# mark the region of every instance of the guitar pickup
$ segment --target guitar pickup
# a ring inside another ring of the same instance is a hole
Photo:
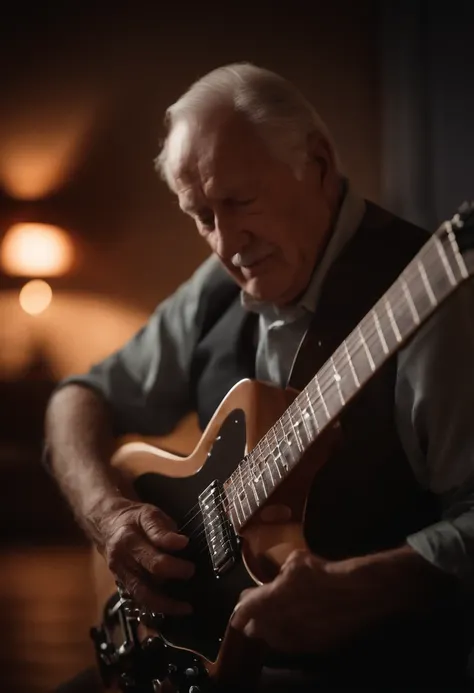
[[[199,496],[199,504],[203,520],[207,545],[213,568],[216,575],[220,575],[227,571],[236,562],[238,546],[237,538],[228,516],[224,501],[225,497],[223,485],[215,479]]]

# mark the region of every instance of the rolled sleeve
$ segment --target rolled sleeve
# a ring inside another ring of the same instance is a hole
[[[474,588],[474,319],[474,281],[470,279],[451,296],[419,330],[412,341],[399,353],[396,401],[398,430],[406,452],[419,482],[439,497],[442,511],[438,522],[407,537],[407,543],[426,559],[446,572],[455,575],[470,588]]]
[[[134,433],[144,435],[166,435],[192,407],[189,383],[189,373],[193,352],[201,330],[200,320],[203,291],[211,275],[218,270],[215,259],[211,256],[195,272],[190,279],[179,287],[174,294],[160,304],[143,327],[122,347],[103,360],[93,365],[87,373],[73,375],[60,382],[59,387],[76,384],[91,388],[103,397],[110,407],[115,435]]]

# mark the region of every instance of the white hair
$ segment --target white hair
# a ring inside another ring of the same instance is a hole
[[[338,169],[339,163],[334,143],[327,127],[315,109],[292,83],[272,71],[245,62],[232,64],[215,69],[197,81],[173,104],[167,109],[165,119],[168,132],[161,151],[155,161],[156,169],[172,189],[173,181],[169,168],[169,161],[172,148],[170,135],[178,123],[190,122],[204,115],[227,109],[241,114],[254,126],[275,157],[288,163],[293,169],[296,176],[300,177],[308,156],[308,137],[313,133],[320,135],[328,143]]]

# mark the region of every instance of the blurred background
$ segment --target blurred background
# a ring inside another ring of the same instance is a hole
[[[474,2],[453,0],[449,4],[401,0],[352,0],[232,3],[102,2],[3,3],[0,24],[0,433],[0,688],[3,693],[44,693],[94,660],[87,630],[98,619],[88,543],[41,463],[44,406],[55,384],[66,375],[83,370],[123,343],[146,319],[150,312],[207,256],[207,250],[154,171],[153,160],[159,149],[164,111],[196,78],[222,63],[245,60],[273,69],[296,83],[313,102],[333,132],[345,168],[362,194],[415,222],[432,227],[453,214],[461,202],[474,194],[474,99],[472,90]],[[186,425],[176,433],[175,446],[186,445]]]

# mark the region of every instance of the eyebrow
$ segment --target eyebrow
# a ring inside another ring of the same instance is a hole
[[[202,210],[207,208],[206,207],[205,205],[197,205],[192,202],[185,202],[182,204],[180,204],[180,207],[183,212],[187,214],[193,215],[198,213]]]
[[[232,188],[222,189],[218,191],[219,194],[212,193],[208,203],[205,201],[201,203],[190,194],[183,196],[182,204],[180,201],[180,207],[184,213],[191,214],[195,214],[210,208],[209,203],[215,202],[226,203],[245,197],[246,198],[255,198],[258,191],[250,189],[248,185],[246,188],[236,186]]]

